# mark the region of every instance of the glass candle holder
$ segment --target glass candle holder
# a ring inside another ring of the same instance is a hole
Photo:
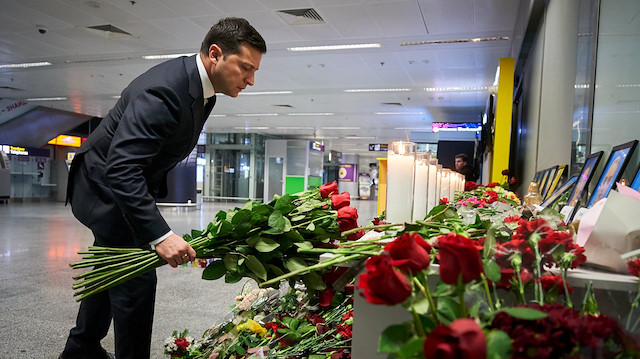
[[[446,168],[441,170],[441,183],[440,198],[446,198],[450,203],[452,200],[450,194],[450,180],[452,176],[451,174],[451,170]]]
[[[412,216],[413,220],[423,220],[427,213],[427,207],[429,172],[429,153],[417,153],[415,159],[415,171],[414,192],[413,212]]]
[[[427,212],[428,213],[436,206],[438,205],[439,200],[437,192],[436,193],[437,187],[437,174],[438,176],[437,167],[437,159],[430,159],[429,169],[428,192],[427,197],[428,201]]]
[[[436,167],[436,193],[435,191],[436,197],[436,206],[439,205],[441,197],[442,176],[442,173],[443,169],[441,164],[437,164]]]
[[[410,222],[412,218],[414,180],[416,143],[399,141],[397,142],[391,142],[388,147],[387,166],[387,187],[386,210],[386,219],[388,223]]]

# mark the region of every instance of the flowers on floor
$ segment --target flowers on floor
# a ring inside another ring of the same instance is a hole
[[[171,336],[166,339],[164,345],[164,353],[169,355],[173,358],[192,358],[200,355],[201,341],[197,340],[190,336],[188,336],[188,328],[181,332],[174,331]]]
[[[201,342],[200,353],[183,355],[183,359],[201,358],[206,359],[249,358],[286,358],[333,359],[350,358],[353,315],[352,306],[352,295],[337,295],[331,305],[323,307],[319,305],[317,298],[309,297],[306,291],[292,288],[286,289],[249,289],[237,298],[237,302],[227,320],[214,326],[206,331]]]

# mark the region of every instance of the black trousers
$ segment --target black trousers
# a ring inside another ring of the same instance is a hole
[[[150,349],[157,280],[155,270],[132,279],[117,286],[84,299],[80,305],[75,327],[71,329],[63,354],[65,358],[80,359],[93,359],[105,357],[100,342],[106,335],[113,319],[115,338],[115,354],[118,359],[145,359],[150,357]],[[113,224],[107,236],[94,232],[94,246],[117,246],[122,247],[141,246],[136,241],[130,227],[122,215],[106,216]],[[87,204],[78,202],[92,200],[92,188],[97,185],[87,178],[85,168],[79,168],[72,174],[74,183],[71,204],[75,211]],[[100,200],[101,204],[110,200],[103,196]]]

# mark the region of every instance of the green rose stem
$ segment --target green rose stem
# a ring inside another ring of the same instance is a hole
[[[429,303],[430,310],[429,311],[431,314],[436,324],[440,322],[439,321],[437,315],[437,309],[435,305],[434,301],[429,288],[428,287],[428,283],[427,285],[423,285],[416,277],[412,277],[413,281],[423,294],[424,294],[427,299]]]
[[[375,249],[379,246],[371,246],[366,249],[353,251],[355,250],[340,249],[322,248],[299,248],[298,251],[300,253],[322,253],[345,254],[359,254],[368,256],[372,256],[379,255],[382,251],[373,252],[375,251],[367,251],[367,249]]]
[[[292,228],[297,228],[305,226],[307,226],[312,223],[314,222],[322,219],[334,217],[335,219],[336,214],[332,214],[324,216],[323,216],[316,218],[312,219],[312,220],[295,225],[290,228],[294,229]]]
[[[457,289],[460,306],[461,317],[463,318],[467,318],[468,316],[467,308],[466,308],[464,300],[464,295],[466,286],[465,285],[462,281],[462,275],[460,275],[458,279]]]
[[[386,229],[394,227],[400,227],[404,225],[404,223],[397,223],[393,224],[389,224],[373,225],[360,227],[348,230],[341,233],[342,237],[347,235],[356,233],[362,230],[369,230]],[[378,240],[378,238],[375,239]]]
[[[566,303],[568,307],[573,309],[573,304],[569,294],[568,287],[567,278],[567,274],[568,268],[562,268],[561,271],[561,276],[563,281],[563,285]]]
[[[534,250],[535,257],[534,276],[539,280],[534,282],[534,289],[536,301],[539,305],[544,305],[544,292],[542,286],[542,282],[538,279],[540,279],[542,275],[541,266],[541,255],[539,249],[538,243],[541,238],[537,231],[537,230],[532,233],[528,239]]]
[[[329,267],[337,264],[346,262],[363,257],[363,255],[357,254],[353,254],[351,255],[340,255],[326,261],[321,262],[317,264],[311,266],[298,269],[264,282],[260,283],[260,287],[264,287],[276,283],[280,281],[296,275],[312,271]]]
[[[518,304],[524,304],[525,302],[524,289],[524,285],[522,281],[521,274],[521,265],[522,261],[521,254],[517,252],[517,254],[513,256],[511,260],[511,264],[514,268],[518,284],[517,300]]]
[[[481,272],[481,278],[485,292],[489,306],[491,312],[495,311],[496,307],[495,309],[491,296],[491,293],[489,289],[488,282],[485,274]]]
[[[632,315],[634,314],[635,310],[639,305],[640,299],[640,281],[638,281],[638,292],[632,303],[629,314],[627,319],[626,328],[632,332],[634,331],[630,329],[630,324]],[[637,320],[633,327],[635,331],[635,327],[639,324]],[[640,321],[640,316],[639,319]]]

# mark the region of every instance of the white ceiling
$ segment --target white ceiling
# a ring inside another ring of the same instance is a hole
[[[219,97],[213,115],[206,124],[206,132],[242,132],[257,126],[252,132],[309,136],[324,139],[325,147],[346,152],[366,153],[368,143],[385,143],[406,138],[407,133],[430,131],[432,121],[478,121],[489,91],[425,91],[425,88],[492,86],[500,57],[510,57],[511,40],[401,46],[407,42],[513,36],[518,1],[508,0],[170,0],[17,0],[0,0],[0,64],[48,61],[54,65],[27,69],[0,69],[0,97],[20,100],[45,97],[68,97],[67,101],[42,101],[40,105],[103,118],[115,102],[115,98],[133,78],[162,60],[142,60],[141,55],[195,53],[208,28],[219,19],[228,16],[244,17],[264,36],[268,47],[253,87],[245,91],[292,91],[292,94]],[[325,20],[324,24],[290,25],[276,11],[312,7]],[[300,52],[287,51],[290,46],[378,43],[383,47],[370,49]],[[113,36],[86,27],[109,24],[133,35]],[[405,92],[349,93],[345,89],[369,89],[404,88]],[[329,116],[308,115],[293,116],[288,113],[333,113]],[[237,116],[241,114],[271,114],[276,116]],[[408,112],[413,114],[379,114],[375,112]]]

